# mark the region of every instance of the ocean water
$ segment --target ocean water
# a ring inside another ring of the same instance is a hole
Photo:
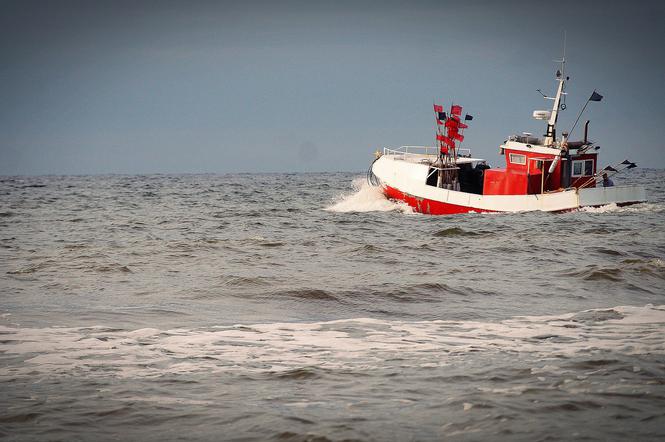
[[[357,173],[297,174],[0,177],[0,435],[10,440],[268,440],[291,441],[363,440],[662,440],[665,436],[665,170],[634,169],[616,182],[647,185],[650,202],[623,208],[610,206],[567,213],[476,214],[436,217],[412,213],[408,207],[387,200]]]

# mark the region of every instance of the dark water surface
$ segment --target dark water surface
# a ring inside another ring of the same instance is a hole
[[[665,171],[636,169],[620,181],[647,185],[650,202],[626,208],[606,207],[563,214],[537,213],[435,217],[413,214],[360,183],[358,174],[186,175],[63,177],[0,177],[0,434],[12,440],[403,440],[657,440],[665,437]]]

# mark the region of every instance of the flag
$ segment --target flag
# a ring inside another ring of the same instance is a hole
[[[455,148],[455,145],[454,140],[446,136],[439,134],[437,134],[437,140],[440,141],[442,146],[446,146],[453,149]]]
[[[457,140],[461,142],[465,141],[464,140],[464,136],[460,134],[456,133],[452,135],[452,137]]]
[[[450,113],[457,116],[461,115],[462,110],[462,106],[457,105],[453,105],[452,104]]]
[[[469,126],[465,124],[453,119],[449,119],[445,122],[445,126],[450,130],[454,131],[458,131],[458,129],[465,129]]]
[[[594,90],[590,98],[589,97],[589,101],[595,101],[599,102],[602,100],[603,96],[599,94],[595,91]]]
[[[607,166],[602,170],[606,171],[617,172],[617,169],[616,169],[611,166]]]
[[[438,112],[443,112],[443,106],[434,104],[433,106],[434,108],[434,112],[440,113]]]
[[[629,169],[637,167],[637,165],[635,163],[631,162],[630,161],[626,159],[626,160],[619,164],[627,165],[626,169]]]
[[[441,120],[437,119],[436,121],[439,126],[443,125],[444,124]]]
[[[468,114],[466,114],[464,118],[465,121],[469,121],[473,120],[473,116]]]
[[[441,111],[442,112],[437,112],[438,114],[438,119],[443,120],[447,119],[446,118],[446,113]]]
[[[441,153],[446,154],[448,154],[448,148],[445,146],[441,146],[441,150],[440,148]]]

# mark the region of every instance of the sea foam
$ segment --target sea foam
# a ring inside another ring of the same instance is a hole
[[[226,326],[201,329],[179,329],[163,330],[148,328],[131,331],[100,327],[70,328],[24,328],[0,326],[3,337],[0,350],[8,359],[0,371],[0,379],[32,377],[37,373],[46,376],[109,376],[122,378],[151,377],[199,372],[270,373],[297,370],[304,366],[327,370],[370,370],[387,368],[397,354],[402,367],[448,366],[464,355],[478,352],[512,354],[518,357],[538,361],[608,353],[665,355],[665,306],[647,305],[643,307],[623,306],[550,316],[520,316],[496,322],[474,321],[401,321],[360,318],[308,323],[276,323]]]
[[[324,209],[332,212],[386,212],[395,211],[405,213],[414,213],[412,209],[408,204],[401,202],[395,202],[387,199],[380,187],[368,184],[364,178],[355,178],[352,183],[354,192],[338,196],[333,204]]]

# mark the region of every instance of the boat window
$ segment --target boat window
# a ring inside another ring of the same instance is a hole
[[[590,159],[586,160],[577,160],[573,161],[572,168],[572,177],[587,176],[592,176],[594,168],[594,160]]]
[[[526,157],[525,155],[510,153],[509,155],[509,159],[510,163],[523,165],[526,164]]]

